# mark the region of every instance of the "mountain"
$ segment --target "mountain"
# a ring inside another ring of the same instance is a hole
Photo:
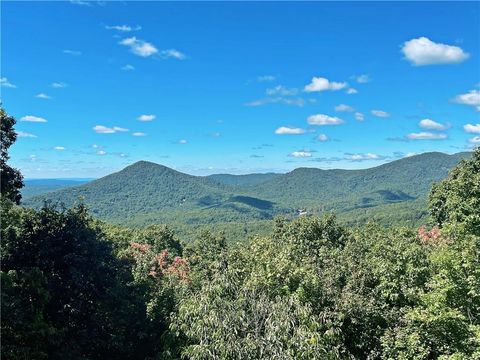
[[[219,183],[228,185],[247,186],[255,185],[263,183],[281,175],[276,173],[255,173],[253,174],[240,175],[222,174],[213,174],[206,177],[210,179]]]
[[[118,172],[88,183],[32,197],[26,197],[23,203],[27,206],[38,207],[46,200],[63,203],[68,206],[82,198],[95,216],[116,223],[135,225],[166,222],[190,225],[226,222],[244,223],[255,220],[267,220],[277,215],[296,216],[300,213],[317,214],[327,211],[335,211],[344,221],[357,222],[370,217],[384,222],[417,222],[425,216],[426,197],[433,182],[444,178],[450,169],[463,159],[469,157],[471,153],[461,153],[450,155],[439,153],[425,153],[394,161],[373,168],[358,170],[323,170],[315,168],[299,168],[285,174],[261,174],[239,175],[220,174],[203,177],[185,174],[164,166],[144,161],[137,162]]]
[[[81,185],[94,179],[87,178],[83,179],[24,179],[24,186],[21,190],[22,195],[24,198],[42,194],[64,188]]]

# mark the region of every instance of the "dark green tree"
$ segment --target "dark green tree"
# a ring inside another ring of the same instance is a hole
[[[0,134],[1,138],[0,164],[1,180],[1,195],[6,198],[18,204],[20,203],[21,197],[20,190],[23,186],[23,178],[19,170],[11,167],[7,164],[8,158],[9,160],[8,150],[12,144],[16,141],[17,135],[14,129],[14,127],[16,120],[7,114],[3,108],[0,108],[1,128]]]
[[[468,232],[480,235],[480,148],[477,148],[474,153],[472,159],[463,161],[449,173],[448,177],[442,181],[433,185],[429,199],[429,205],[430,213],[435,223],[441,227],[448,225],[459,225]]]

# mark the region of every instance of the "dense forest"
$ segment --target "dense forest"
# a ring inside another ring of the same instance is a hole
[[[229,241],[223,233],[206,229],[193,239],[183,240],[168,226],[155,224],[144,227],[128,228],[98,220],[82,203],[67,208],[46,204],[38,210],[21,206],[22,175],[8,164],[8,149],[15,142],[14,119],[1,110],[1,239],[1,322],[2,334],[1,355],[3,359],[412,359],[480,359],[480,149],[476,149],[471,158],[461,161],[445,179],[434,184],[428,195],[428,216],[422,226],[386,226],[370,221],[361,226],[350,227],[340,223],[333,214],[274,219],[269,234],[246,237],[240,241]],[[191,179],[185,178],[186,187]]]

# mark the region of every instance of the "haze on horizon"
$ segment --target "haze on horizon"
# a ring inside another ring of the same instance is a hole
[[[155,162],[189,174],[286,172],[299,167],[358,169],[372,167],[410,155],[433,151],[452,153],[467,151],[480,144],[480,33],[479,7],[477,3],[358,3],[346,2],[324,3],[235,3],[94,2],[72,1],[68,2],[2,2],[2,50],[1,101],[6,110],[17,119],[18,142],[11,149],[12,164],[21,170],[26,178],[97,178],[119,170],[140,160]]]

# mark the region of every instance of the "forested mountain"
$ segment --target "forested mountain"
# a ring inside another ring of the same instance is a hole
[[[274,178],[283,175],[276,173],[256,173],[252,174],[241,175],[223,174],[214,174],[206,177],[220,183],[230,185],[247,186],[260,184],[268,181]]]
[[[188,224],[197,224],[225,222],[243,222],[270,219],[277,215],[297,216],[300,211],[310,214],[318,214],[328,211],[335,211],[346,220],[353,221],[367,215],[388,222],[391,214],[395,214],[396,221],[416,221],[424,215],[425,197],[433,182],[441,180],[462,159],[469,157],[471,153],[461,153],[450,155],[439,153],[424,153],[388,163],[374,168],[358,170],[324,170],[313,168],[299,168],[285,174],[215,175],[204,177],[188,175],[151,162],[140,161],[120,171],[89,183],[25,199],[25,206],[39,207],[47,200],[64,203],[67,207],[82,199],[95,216],[112,222],[132,225],[165,222],[182,222]]]

